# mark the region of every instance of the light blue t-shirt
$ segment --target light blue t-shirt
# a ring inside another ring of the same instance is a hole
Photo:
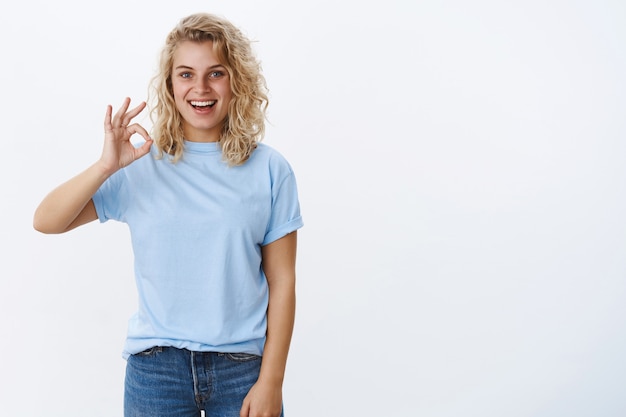
[[[225,163],[218,143],[185,142],[183,158],[174,164],[166,154],[162,159],[155,159],[156,149],[110,177],[92,198],[100,221],[117,220],[129,225],[135,261],[135,277],[139,296],[137,313],[129,320],[128,333],[123,354],[124,358],[154,346],[170,346],[198,351],[241,352],[261,355],[265,341],[268,286],[261,265],[261,247],[280,238],[302,226],[295,176],[290,166],[280,153],[261,143],[243,165],[230,167]]]

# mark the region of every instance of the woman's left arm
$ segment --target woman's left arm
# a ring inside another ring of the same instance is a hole
[[[297,240],[297,232],[295,231],[261,248],[262,250],[262,265],[269,285],[269,302],[267,314],[267,335],[259,378],[244,400],[240,415],[242,417],[273,416],[280,416],[282,405],[282,389],[288,353],[293,330],[295,315],[295,279]]]

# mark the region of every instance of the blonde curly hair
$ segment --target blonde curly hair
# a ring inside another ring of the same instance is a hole
[[[151,90],[154,94],[151,115],[153,126],[152,136],[159,151],[159,158],[165,153],[173,156],[174,163],[182,157],[184,145],[182,118],[175,105],[172,86],[172,70],[174,53],[178,45],[184,41],[204,42],[212,41],[217,58],[229,73],[230,85],[233,97],[228,108],[228,113],[221,132],[220,143],[224,160],[230,165],[241,165],[246,161],[263,137],[265,130],[265,119],[268,102],[266,82],[261,72],[261,65],[254,55],[249,41],[238,28],[228,21],[217,16],[205,13],[197,13],[183,18],[168,35],[160,56],[158,71],[151,81]]]

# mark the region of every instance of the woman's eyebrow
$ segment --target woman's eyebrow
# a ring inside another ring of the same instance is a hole
[[[180,65],[174,68],[175,70],[182,69],[193,69],[195,68],[185,65]],[[220,64],[216,64],[211,66],[207,69],[223,68],[224,68],[224,65]]]

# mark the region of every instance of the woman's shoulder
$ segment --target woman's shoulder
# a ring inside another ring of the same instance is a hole
[[[283,154],[273,147],[264,143],[258,143],[250,158],[249,163],[255,170],[258,169],[269,172],[272,177],[278,178],[293,175],[292,167]]]
[[[285,164],[289,165],[287,160],[280,151],[273,147],[267,144],[263,143],[258,143],[256,148],[252,154],[252,156],[258,159],[263,159],[269,161],[270,163]]]

